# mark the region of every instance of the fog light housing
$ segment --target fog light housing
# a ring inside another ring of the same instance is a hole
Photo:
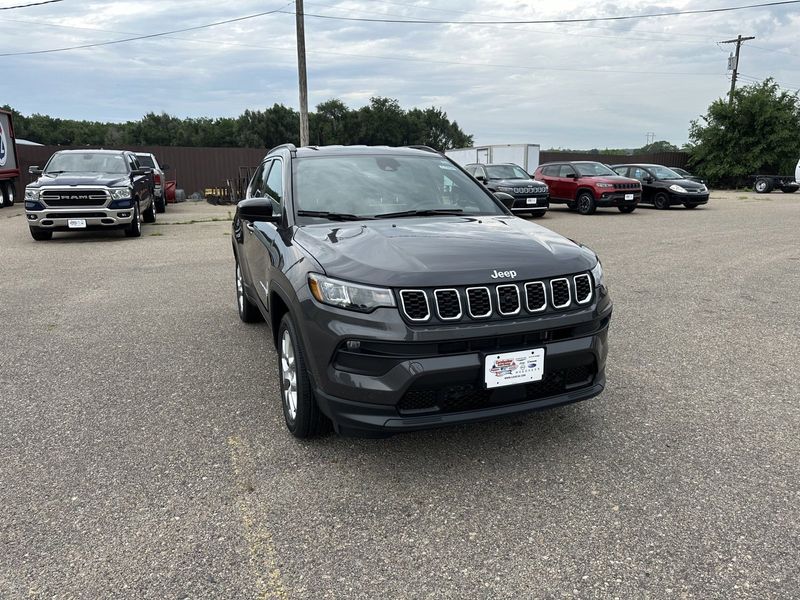
[[[28,213],[27,218],[29,221],[33,221],[37,220],[38,216],[33,214],[29,214]]]
[[[117,214],[118,218],[126,218],[130,216],[130,213],[128,212],[120,212],[118,213]]]

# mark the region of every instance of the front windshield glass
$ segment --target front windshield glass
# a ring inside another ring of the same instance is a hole
[[[682,179],[682,176],[671,169],[661,166],[647,167],[653,174],[655,178],[660,179]]]
[[[502,209],[471,179],[446,159],[435,156],[372,155],[340,155],[302,158],[296,161],[295,184],[295,210],[344,214],[365,218],[409,211],[438,211],[460,213],[467,215],[504,215]]]
[[[83,173],[87,172],[113,174],[127,174],[126,162],[124,156],[119,154],[83,152],[78,153],[70,152],[69,153],[55,154],[47,164],[45,173],[69,173],[76,172]]]
[[[596,162],[578,162],[580,163],[573,163],[580,176],[616,176],[619,175],[602,163]]]
[[[489,179],[530,179],[529,174],[519,167],[517,165],[494,165],[485,167],[487,175]]]

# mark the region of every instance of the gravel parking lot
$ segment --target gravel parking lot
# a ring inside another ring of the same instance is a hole
[[[173,205],[137,240],[116,233],[57,234],[52,243],[31,241],[21,207],[0,210],[0,323],[0,598],[799,598],[800,583],[800,194],[713,193],[709,206],[695,210],[642,208],[628,216],[609,209],[585,218],[556,207],[540,223],[594,248],[601,255],[615,304],[606,391],[594,400],[520,418],[376,440],[331,437],[300,444],[284,430],[274,360],[265,325],[245,326],[235,315],[229,208],[197,203]]]

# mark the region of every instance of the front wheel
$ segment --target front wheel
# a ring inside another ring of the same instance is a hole
[[[156,223],[156,207],[154,197],[151,201],[150,205],[147,210],[143,214],[144,222],[149,223]]]
[[[543,217],[546,213],[546,210],[539,210],[535,211],[531,211],[529,215],[533,218],[539,218]]]
[[[784,193],[795,193],[797,189],[799,188],[795,187],[786,186],[780,189]]]
[[[587,191],[581,191],[576,200],[578,212],[582,215],[590,215],[596,212],[596,204],[593,193]]]
[[[655,208],[662,210],[669,209],[670,205],[669,196],[663,192],[658,192],[655,196],[653,201]]]
[[[125,229],[125,236],[130,237],[137,238],[141,236],[141,221],[138,201],[134,199],[133,208],[133,214],[131,222]]]
[[[625,213],[626,214],[634,212],[636,208],[635,204],[634,206],[619,206],[618,209],[621,213]]]
[[[290,314],[286,313],[282,318],[278,331],[278,371],[283,410],[287,428],[294,437],[302,439],[317,436],[327,431],[331,423],[320,410],[313,393],[300,338]]]
[[[162,198],[156,200],[156,212],[159,213],[165,213],[166,209],[166,200],[164,196],[160,197]]]
[[[755,181],[754,188],[756,192],[760,194],[767,193],[771,192],[773,188],[772,183],[769,179],[764,178],[760,178]]]

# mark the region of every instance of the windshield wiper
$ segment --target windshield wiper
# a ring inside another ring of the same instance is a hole
[[[445,208],[441,209],[435,209],[413,210],[402,211],[375,215],[375,219],[384,218],[390,218],[412,216],[446,215],[457,215],[463,213],[463,209],[457,208]]]
[[[351,221],[371,219],[374,217],[365,216],[361,216],[353,214],[335,212],[323,211],[301,210],[297,210],[297,216],[316,217],[337,221]]]

